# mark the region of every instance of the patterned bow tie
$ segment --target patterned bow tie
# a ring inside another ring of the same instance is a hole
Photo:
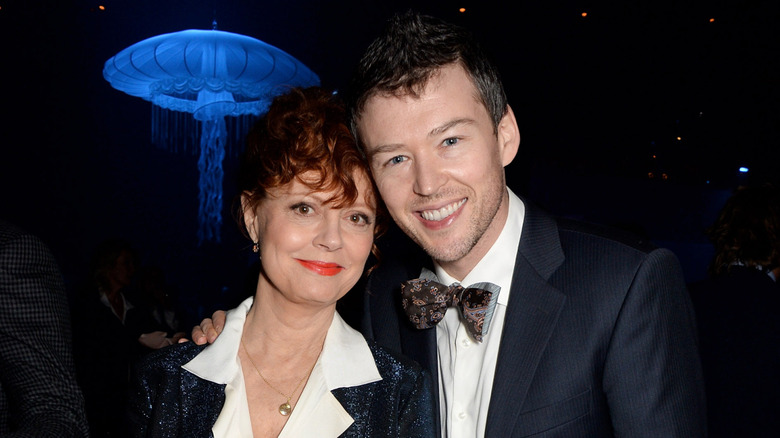
[[[497,285],[490,283],[478,283],[466,288],[457,283],[447,286],[431,279],[420,278],[403,282],[401,287],[402,295],[402,306],[414,326],[419,329],[431,328],[442,320],[447,309],[450,305],[458,307],[463,318],[463,322],[471,335],[479,343],[487,333],[500,289]]]

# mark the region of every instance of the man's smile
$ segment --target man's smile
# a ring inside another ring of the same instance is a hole
[[[424,210],[420,211],[420,215],[426,220],[431,221],[441,221],[447,218],[453,214],[466,202],[467,198],[464,198],[459,201],[454,202],[438,209],[432,210]]]

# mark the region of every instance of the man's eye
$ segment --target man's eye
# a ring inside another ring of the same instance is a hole
[[[389,164],[394,165],[399,164],[405,161],[406,159],[406,157],[402,156],[395,156],[389,160]]]
[[[448,138],[443,141],[444,146],[452,146],[458,143],[459,139],[457,138]]]

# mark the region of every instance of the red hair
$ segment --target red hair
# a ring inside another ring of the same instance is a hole
[[[368,205],[377,205],[377,219],[375,235],[380,235],[380,213],[381,204],[367,164],[346,124],[346,115],[342,103],[331,93],[316,87],[304,88],[293,88],[289,92],[274,99],[267,114],[255,123],[248,135],[246,147],[238,172],[238,188],[240,193],[246,196],[247,206],[252,209],[267,196],[268,190],[288,184],[296,179],[314,191],[336,191],[336,195],[330,200],[337,208],[355,203],[359,192],[355,179],[360,174],[372,183],[370,190],[366,195]],[[310,172],[319,176],[310,179]],[[300,177],[307,172],[306,180]]]

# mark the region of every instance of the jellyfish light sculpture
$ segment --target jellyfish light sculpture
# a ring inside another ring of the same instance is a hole
[[[270,101],[290,87],[319,85],[319,77],[302,63],[282,50],[254,38],[214,29],[210,30],[188,30],[151,37],[128,47],[105,62],[103,76],[114,88],[152,103],[152,142],[174,150],[190,145],[199,147],[199,217],[198,244],[208,241],[220,242],[223,168],[222,164],[230,138],[228,134],[228,121],[234,127],[233,138],[237,144],[249,121],[267,111]]]

